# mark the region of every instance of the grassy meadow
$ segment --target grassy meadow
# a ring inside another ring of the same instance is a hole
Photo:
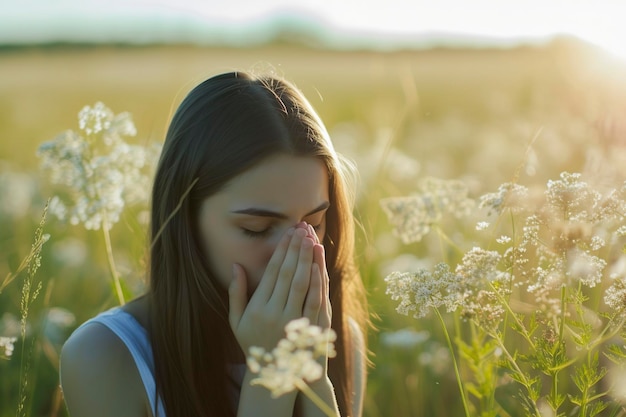
[[[115,113],[130,112],[138,132],[132,143],[162,142],[171,113],[189,89],[212,74],[232,70],[272,70],[293,81],[305,93],[324,120],[338,150],[356,162],[361,174],[356,214],[362,226],[358,232],[358,257],[376,327],[368,334],[372,360],[364,412],[365,417],[412,416],[463,416],[463,410],[446,342],[434,317],[416,319],[396,313],[396,303],[385,294],[384,276],[395,270],[406,270],[442,257],[441,246],[435,236],[405,245],[395,236],[379,202],[384,198],[416,193],[420,178],[460,179],[474,198],[513,180],[532,188],[558,176],[563,171],[575,172],[609,182],[626,176],[626,67],[588,46],[564,38],[545,45],[510,49],[442,49],[390,52],[317,50],[288,45],[233,49],[184,46],[140,47],[39,47],[0,50],[0,281],[14,272],[29,252],[45,201],[55,192],[38,169],[37,147],[68,129],[77,129],[77,113],[82,107],[102,100]],[[42,261],[33,283],[41,282],[41,290],[30,306],[26,320],[26,339],[18,338],[11,359],[0,359],[0,417],[16,415],[67,416],[58,386],[58,356],[63,342],[78,324],[117,302],[111,287],[102,233],[63,223],[50,215],[43,229],[51,237],[42,249]],[[145,205],[128,208],[111,232],[114,259],[131,295],[142,292],[146,242]],[[25,272],[0,291],[0,336],[19,336]],[[449,222],[449,235],[480,241],[469,224]],[[414,342],[392,342],[402,329],[413,329]],[[523,416],[521,411],[509,411],[509,416]]]

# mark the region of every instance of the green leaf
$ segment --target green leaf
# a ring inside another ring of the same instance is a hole
[[[608,350],[603,355],[616,364],[621,365],[626,361],[626,349],[624,345],[610,344],[606,349]]]
[[[548,404],[552,407],[553,410],[557,410],[563,403],[566,397],[564,395],[557,393],[547,396],[547,400]]]
[[[591,417],[595,416],[599,414],[608,407],[609,403],[599,400],[590,404],[589,409],[589,416]]]

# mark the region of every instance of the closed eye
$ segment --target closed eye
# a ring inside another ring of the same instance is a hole
[[[271,227],[258,231],[252,230],[244,228],[241,228],[242,232],[247,236],[253,238],[262,238],[268,236],[272,229]]]

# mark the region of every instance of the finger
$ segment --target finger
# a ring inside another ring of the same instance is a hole
[[[267,302],[273,293],[279,271],[283,263],[294,234],[294,228],[290,228],[283,236],[275,249],[265,270],[262,278],[252,297],[253,299]]]
[[[313,251],[314,243],[312,238],[308,236],[303,239],[301,244],[300,253],[296,270],[290,286],[289,293],[285,308],[288,315],[295,318],[302,317],[304,302],[310,287],[311,277],[311,268],[313,264]]]
[[[238,326],[244,313],[246,305],[246,294],[247,286],[245,272],[240,264],[233,264],[233,275],[228,289],[229,299],[229,322],[232,329],[235,330]]]
[[[316,260],[316,265],[321,266],[320,269],[322,288],[322,292],[321,293],[322,297],[318,321],[318,325],[324,328],[330,327],[332,318],[332,307],[330,301],[330,281],[325,262],[325,251],[323,245],[315,245],[314,250],[314,257]]]
[[[327,275],[327,270],[325,260],[325,251],[324,246],[318,243],[314,245],[313,252],[313,262],[317,264],[318,264],[319,267],[322,275],[323,277],[326,272]]]
[[[313,263],[311,267],[311,274],[310,283],[304,304],[303,312],[303,316],[308,318],[312,324],[318,325],[320,310],[322,303],[322,294],[323,292],[322,275],[318,265],[319,264]]]
[[[315,230],[312,225],[308,224],[308,227],[310,235],[314,240],[314,242],[318,244],[320,243],[319,238],[316,231]]]
[[[285,307],[290,287],[297,269],[300,255],[302,241],[306,236],[306,231],[300,228],[296,228],[294,231],[285,256],[278,272],[275,285],[268,302],[275,305],[274,306],[282,311]]]

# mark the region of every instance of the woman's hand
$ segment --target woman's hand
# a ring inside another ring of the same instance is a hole
[[[313,248],[313,259],[312,274],[304,312],[304,316],[308,317],[311,323],[319,326],[325,329],[331,327],[332,312],[329,295],[329,278],[326,266],[324,248],[320,243],[317,235],[311,225],[306,225],[308,228],[309,236],[314,240],[315,244]]]
[[[267,266],[259,285],[248,302],[246,298],[246,278],[244,269],[236,263],[233,267],[233,279],[229,288],[230,307],[229,312],[229,323],[242,349],[247,353],[250,346],[258,346],[271,350],[284,336],[284,326],[291,320],[305,316],[309,318],[313,324],[317,324],[326,328],[330,326],[330,306],[328,295],[328,276],[325,265],[323,248],[320,244],[312,228],[304,222],[294,228],[290,228],[280,240]]]

